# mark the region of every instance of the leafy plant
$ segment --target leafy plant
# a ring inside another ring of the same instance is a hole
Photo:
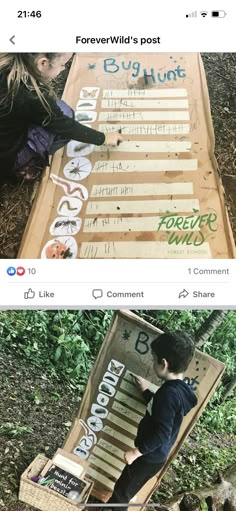
[[[169,470],[163,479],[159,489],[155,492],[154,501],[166,502],[174,495],[194,490],[203,487],[211,485],[218,472],[223,470],[232,463],[236,455],[236,445],[234,440],[234,436],[228,437],[227,442],[222,441],[222,440],[211,435],[201,427],[197,426],[194,429],[192,438],[188,439],[179,453],[177,457],[172,463]]]
[[[27,426],[22,426],[18,424],[14,424],[9,422],[6,422],[0,426],[0,434],[2,434],[9,437],[14,437],[21,436],[28,433],[32,433],[33,431],[33,429],[31,427]]]
[[[236,433],[236,397],[232,397],[226,401],[217,405],[208,406],[203,413],[200,420],[200,424],[207,428],[208,431],[215,432],[221,432]]]

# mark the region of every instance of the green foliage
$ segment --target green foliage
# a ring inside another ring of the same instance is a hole
[[[221,432],[236,433],[236,397],[230,398],[223,403],[217,404],[214,396],[214,400],[212,404],[206,408],[202,415],[200,420],[200,424],[207,428],[208,431],[215,432]]]
[[[236,334],[235,336],[236,328],[236,315],[235,311],[229,311],[223,322],[222,322],[220,326],[214,333],[206,342],[203,347],[203,351],[220,360],[226,364],[226,371],[227,375],[231,375],[235,374],[236,370]]]
[[[210,486],[218,473],[222,471],[232,463],[236,456],[236,445],[234,440],[234,436],[228,437],[224,444],[221,439],[210,434],[202,428],[195,427],[191,438],[187,440],[176,459],[172,463],[170,469],[164,477],[159,489],[155,493],[154,499],[161,502],[165,502],[173,497],[173,495],[194,490],[206,486]]]
[[[62,311],[0,311],[0,344],[9,350],[13,349],[18,352],[21,357],[29,359],[30,363],[45,370],[49,370],[53,375],[59,378],[64,377],[74,380],[78,380],[83,385],[87,380],[89,372],[109,326],[112,315],[112,311],[72,311],[64,310]]]
[[[12,437],[16,437],[24,435],[28,433],[32,433],[33,431],[34,430],[30,427],[26,426],[22,426],[18,424],[14,424],[9,422],[7,422],[0,425],[0,436],[1,434],[3,435],[10,438]]]
[[[47,370],[47,378],[54,377],[65,380],[77,393],[82,391],[112,319],[113,311],[73,311],[63,310],[61,311],[0,311],[0,348],[10,354],[13,350],[19,359],[19,364],[24,363],[39,367],[44,374]],[[236,399],[234,395],[229,397],[225,402],[221,402],[225,382],[236,373],[236,344],[235,340],[236,320],[236,313],[232,310],[204,346],[203,351],[222,361],[226,364],[225,376],[203,414],[190,439],[186,442],[179,455],[164,478],[156,496],[163,503],[175,494],[211,484],[218,470],[224,470],[236,456],[235,442],[227,439],[236,432]],[[163,331],[184,330],[193,335],[208,317],[212,311],[160,310],[141,310],[133,312]],[[0,427],[0,433],[10,437],[17,437],[32,432],[32,428],[20,424],[6,423]],[[37,406],[47,406],[46,398],[37,387],[32,390],[31,400]],[[56,392],[51,396],[54,401],[60,400],[60,394]],[[69,428],[71,423],[64,424]]]
[[[203,322],[209,315],[211,311],[203,310],[162,310],[140,310],[135,312],[144,319],[162,330],[169,331],[183,330],[193,335]]]
[[[35,311],[0,311],[0,344],[10,350],[14,349],[23,357],[29,359],[30,363],[48,370],[57,377],[66,377],[71,380],[79,378],[81,383],[85,382],[92,365],[107,331],[114,311],[70,311],[66,310],[58,311]],[[193,335],[204,321],[210,315],[210,311],[170,310],[139,310],[135,313],[162,330],[171,331],[178,329],[187,331]],[[236,343],[235,339],[236,319],[235,311],[231,311],[214,334],[206,343],[203,350],[226,363],[226,374],[230,375],[236,372]],[[220,386],[214,398],[219,400],[222,392]]]

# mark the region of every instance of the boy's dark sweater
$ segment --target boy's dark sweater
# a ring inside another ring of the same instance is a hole
[[[148,390],[143,393],[146,403],[148,404],[146,414],[139,424],[135,445],[143,455],[143,460],[150,463],[164,463],[168,456],[169,452],[175,441],[179,431],[183,418],[197,403],[197,399],[190,386],[180,379],[166,381],[155,394]]]
[[[27,140],[27,133],[30,126],[34,125],[43,127],[63,139],[68,140],[74,140],[97,145],[102,145],[106,139],[104,134],[81,124],[75,120],[64,115],[58,106],[55,99],[45,90],[44,95],[51,109],[51,116],[48,115],[35,91],[29,89],[23,84],[21,84],[12,104],[7,96],[7,79],[5,73],[0,73],[0,99],[5,98],[4,104],[0,105],[0,171],[7,172],[13,169],[17,154],[23,147]]]

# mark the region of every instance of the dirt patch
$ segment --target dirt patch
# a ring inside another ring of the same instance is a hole
[[[0,414],[1,418],[0,437],[0,509],[10,511],[23,511],[35,509],[17,502],[20,476],[27,467],[40,452],[50,458],[63,443],[71,424],[72,420],[79,408],[80,400],[80,391],[77,386],[65,381],[59,381],[46,373],[24,361],[12,354],[7,354],[0,349],[0,362],[1,372],[0,383],[1,391]]]
[[[235,240],[236,240],[236,145],[235,143],[236,131],[236,53],[213,54],[202,54],[207,80],[210,98],[211,108],[215,134],[215,153],[225,191],[225,199]]]
[[[236,134],[236,96],[235,92],[236,84],[236,54],[230,54],[226,53],[218,54],[211,53],[202,55],[207,78],[216,142],[216,147],[215,152],[219,166],[220,174],[222,178],[225,191],[225,198],[235,239],[236,241],[236,156],[235,138]],[[35,186],[37,189],[37,184],[24,183],[20,185],[4,185],[0,190],[0,223],[1,227],[0,238],[0,258],[13,258],[17,256],[21,239],[25,228],[32,205],[35,194]],[[55,89],[59,97],[61,97],[69,70],[70,64],[68,64],[67,69],[58,78],[55,84]]]

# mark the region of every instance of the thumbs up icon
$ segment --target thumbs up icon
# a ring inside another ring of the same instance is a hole
[[[35,292],[31,289],[33,288],[29,288],[28,291],[27,290],[24,294],[24,299],[33,299],[35,296]]]

